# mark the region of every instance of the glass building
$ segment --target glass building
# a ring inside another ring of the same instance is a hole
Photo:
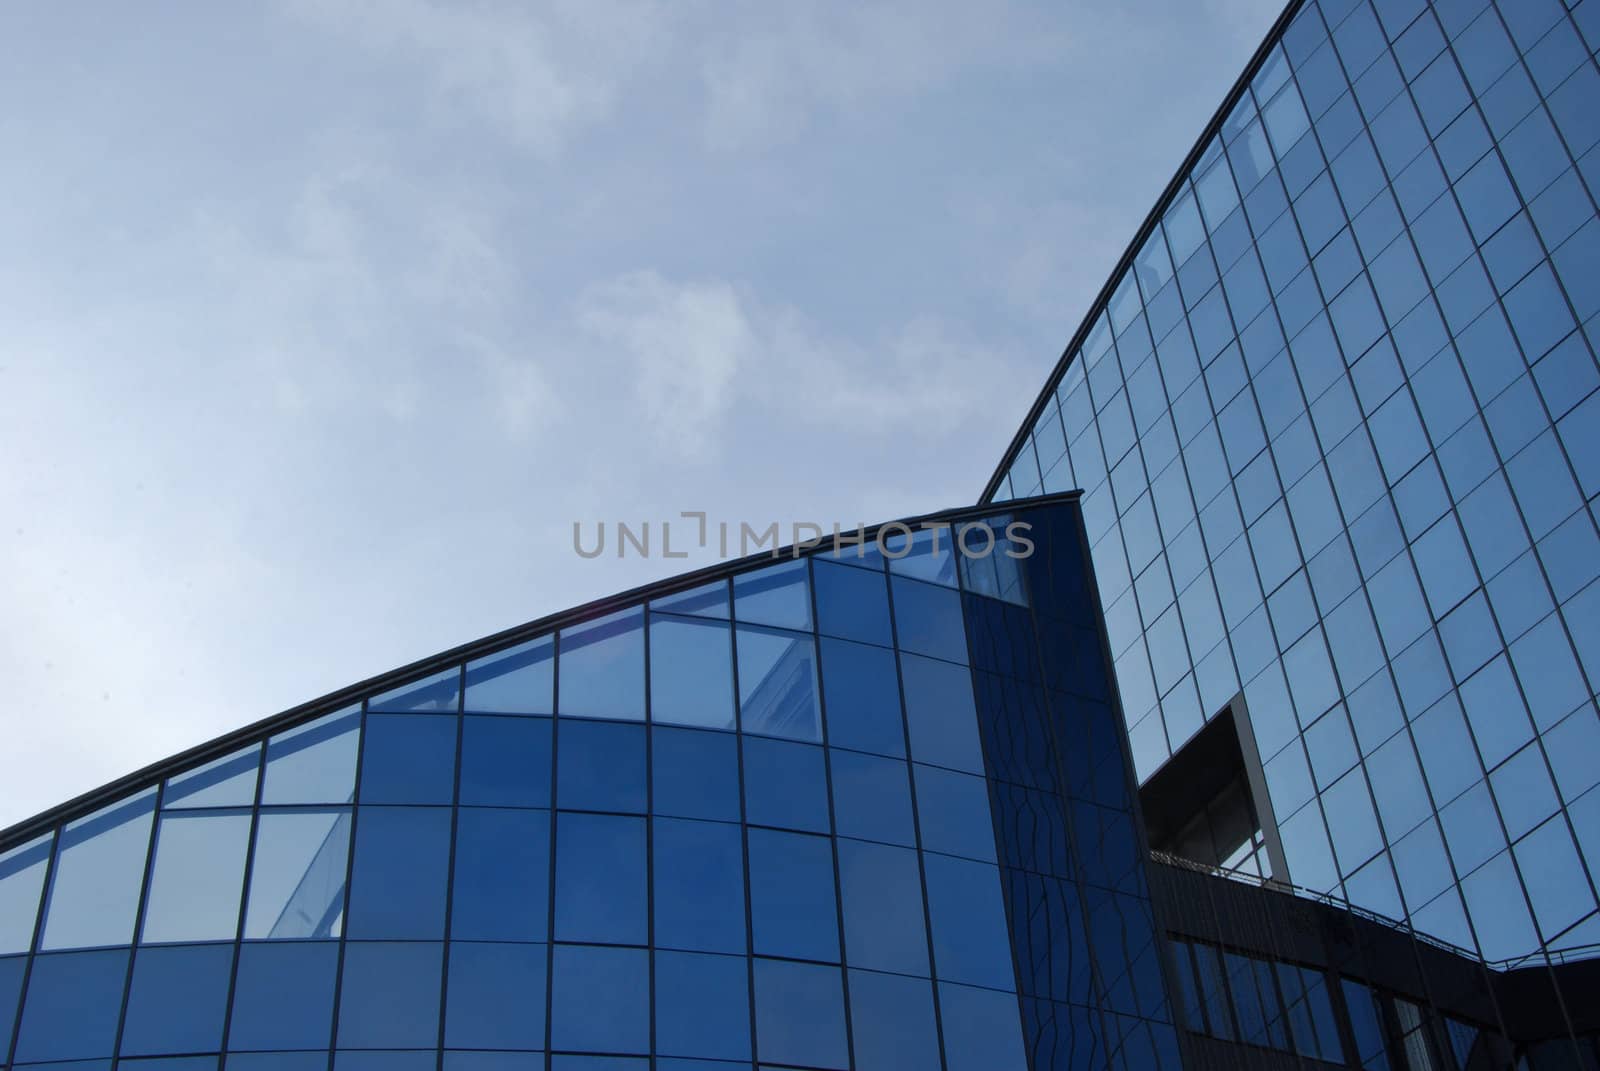
[[[1600,952],[1600,715],[1600,545],[1594,511],[1600,488],[1600,320],[1600,69],[1600,1],[1586,0],[1309,0],[1289,8],[1137,236],[1071,343],[985,494],[985,502],[1079,487],[1133,754],[1155,846],[1195,861],[1241,868],[1342,898],[1493,961]],[[1237,756],[1238,778],[1185,787],[1221,753]]]

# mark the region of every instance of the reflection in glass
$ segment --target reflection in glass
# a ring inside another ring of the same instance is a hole
[[[895,618],[901,650],[965,664],[968,660],[960,594],[948,589],[899,576],[891,577]]]
[[[41,949],[61,949],[130,943],[149,844],[155,794],[153,788],[130,800],[123,801],[65,827],[59,840],[46,913]]]
[[[231,940],[236,937],[244,868],[251,821],[248,810],[219,813],[166,815],[160,820],[141,941],[148,942]]]
[[[729,729],[734,727],[732,652],[728,625],[717,621],[652,613],[650,623],[651,719],[658,723]]]
[[[465,671],[466,687],[463,706],[467,712],[550,714],[554,712],[553,697],[555,658],[555,640],[552,634],[468,663]]]
[[[212,761],[194,770],[170,779],[163,794],[162,808],[245,807],[253,805],[262,745],[256,744],[240,751]]]
[[[806,629],[811,626],[810,595],[806,577],[807,561],[790,562],[735,576],[733,580],[734,616],[738,622],[768,625],[783,628]]]
[[[718,580],[685,591],[655,599],[650,602],[649,609],[653,612],[659,611],[682,615],[716,618],[727,620],[730,614],[728,581]]]
[[[813,639],[811,635],[765,628],[741,627],[737,630],[737,643],[741,722],[743,731],[802,740],[820,741],[821,735]]]
[[[754,969],[757,1051],[760,1061],[837,1069],[848,1067],[849,1056],[846,1035],[841,971],[838,967],[757,958]]]
[[[822,675],[829,743],[836,746],[894,756],[904,756],[905,747],[898,678],[894,652],[885,648],[823,637],[821,644]]]
[[[950,527],[916,529],[909,540],[901,531],[891,531],[882,538],[891,573],[952,587],[956,586],[956,559],[952,549],[954,534]]]
[[[612,718],[642,720],[644,716],[644,644],[641,608],[633,607],[586,624],[562,630],[559,640],[560,713],[564,716]]]
[[[441,671],[421,680],[409,683],[368,699],[368,710],[375,712],[456,712],[459,706],[461,670],[458,666]]]
[[[813,582],[815,586],[819,633],[886,647],[893,643],[885,580],[881,573],[818,560],[813,564]]]
[[[344,892],[349,853],[350,815],[349,809],[305,809],[262,813],[257,829],[245,929],[246,938],[325,938],[339,936],[342,926]]]
[[[0,956],[30,951],[51,845],[51,836],[47,835],[0,855]]]
[[[352,801],[360,720],[359,711],[353,709],[330,715],[273,737],[268,743],[266,776],[262,796],[262,804],[345,803]]]

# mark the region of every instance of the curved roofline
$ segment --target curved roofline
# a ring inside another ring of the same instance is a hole
[[[1182,184],[1241,97],[1288,26],[1303,7],[1306,0],[1289,0],[1251,57],[1243,72],[1232,86],[1133,237],[1092,302],[1081,324],[1072,336],[1046,381],[1045,385],[1026,414],[979,498],[980,503],[989,504],[1042,412],[1063,377],[1073,355],[1084,342],[1101,310],[1107,305],[1117,284],[1179,192]]]
[[[796,543],[715,564],[619,592],[497,632],[354,683],[262,719],[148,765],[1,830],[0,851],[6,851],[54,829],[58,824],[86,815],[137,790],[276,733],[360,702],[372,695],[420,679],[464,661],[489,654],[657,598],[726,578],[761,564],[816,555],[816,548],[796,552]],[[866,538],[873,539],[888,526],[973,520],[1016,509],[1045,507],[1080,498],[1076,490],[995,505],[983,503],[861,526]]]

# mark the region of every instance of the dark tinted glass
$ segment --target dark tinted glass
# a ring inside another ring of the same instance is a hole
[[[559,728],[557,797],[560,808],[608,811],[643,812],[646,808],[645,749],[645,729],[641,726],[619,723],[562,720]]]
[[[653,811],[658,815],[737,821],[740,816],[738,737],[730,734],[655,726],[652,730],[651,746]]]
[[[547,718],[512,718],[469,715],[463,719],[460,800],[463,805],[548,807],[550,802],[551,753],[551,721]]]
[[[818,618],[818,631],[825,635],[885,646],[893,643],[885,578],[881,573],[820,560],[813,562],[813,583],[815,588]]]
[[[812,745],[747,737],[743,742],[746,812],[749,823],[824,833],[829,831],[827,780],[823,749]]]
[[[606,815],[562,814],[558,816],[556,850],[556,938],[566,940],[645,944],[648,935],[645,826],[644,819]]]
[[[905,748],[898,679],[894,652],[888,649],[824,637],[820,644],[822,679],[829,741],[831,745],[888,755],[903,756]]]
[[[537,941],[546,939],[548,911],[550,812],[529,810],[463,809],[457,818],[451,935],[455,940],[504,940]]]

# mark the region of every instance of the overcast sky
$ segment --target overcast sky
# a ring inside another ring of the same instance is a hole
[[[0,827],[250,721],[442,649],[696,563],[578,558],[571,549],[573,521],[656,520],[694,509],[731,521],[874,521],[973,501],[1091,298],[1282,4],[1277,0],[1075,0],[1034,6],[991,3],[770,4],[308,0],[245,5],[160,2],[0,6],[0,676],[10,683],[0,731]]]

